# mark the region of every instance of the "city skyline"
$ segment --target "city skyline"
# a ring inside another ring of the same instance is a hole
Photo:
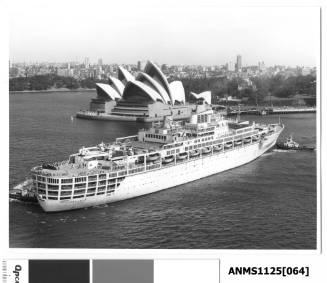
[[[15,65],[20,65],[25,64],[26,66],[33,65],[62,65],[66,64],[71,65],[69,64],[76,65],[85,65],[85,59],[90,57],[84,57],[84,58],[72,60],[62,61],[22,61],[16,62],[10,59],[9,62],[10,66]],[[200,64],[202,63],[194,64],[167,64],[164,62],[155,62],[161,65],[174,66],[192,66],[215,67],[225,67],[229,64],[232,64],[236,70],[238,69],[237,56],[241,56],[243,62],[243,57],[240,55],[235,56],[235,60],[231,60],[224,62],[219,62],[216,64]],[[241,63],[241,68],[255,67],[256,66],[260,68],[260,64],[264,64],[266,68],[268,68],[280,66],[288,68],[304,68],[302,67],[316,68],[316,65],[302,65],[296,64],[298,65],[274,64],[270,65],[266,64],[264,60],[260,60],[252,64],[245,64]],[[112,62],[107,62],[100,57],[93,60],[89,60],[88,66],[111,65],[122,65],[120,66],[128,65],[137,67],[139,62],[154,61],[152,60],[138,60],[135,62],[126,62],[122,63]],[[99,60],[103,61],[99,64]]]
[[[27,3],[14,0],[9,4],[10,16],[10,61],[15,62],[60,62],[83,61],[86,56],[94,63],[101,57],[104,64],[135,64],[140,60],[150,60],[171,65],[222,65],[228,62],[236,62],[236,54],[242,54],[242,66],[258,65],[261,60],[268,66],[280,65],[291,66],[316,66],[319,56],[320,20],[319,7],[222,7],[215,5],[176,4],[172,7],[168,2],[153,4],[144,0],[136,4],[128,1],[123,3],[112,2],[108,5],[99,0],[95,0],[94,7],[105,7],[101,9],[92,10],[87,3],[82,2],[77,5],[67,2],[63,9],[60,5],[50,3],[44,4],[38,0],[33,0]]]

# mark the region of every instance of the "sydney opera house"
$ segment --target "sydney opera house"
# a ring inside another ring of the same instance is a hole
[[[109,84],[100,83],[96,83],[97,97],[91,100],[90,109],[85,111],[81,111],[77,113],[77,117],[84,118],[108,120],[153,121],[161,120],[168,115],[172,115],[174,119],[187,119],[197,105],[185,103],[185,94],[183,86],[180,81],[173,81],[169,83],[167,79],[158,66],[148,60],[143,72],[138,73],[136,77],[122,67],[118,68],[118,77],[109,77]],[[203,99],[203,96],[192,93],[193,97],[197,99]]]

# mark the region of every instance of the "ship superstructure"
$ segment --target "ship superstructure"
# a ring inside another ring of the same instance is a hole
[[[39,203],[45,211],[57,211],[81,208],[118,201],[151,193],[192,181],[236,167],[252,161],[274,146],[279,135],[283,129],[283,125],[275,124],[266,125],[226,119],[221,115],[210,110],[206,110],[199,105],[188,121],[173,121],[171,117],[166,117],[164,121],[155,123],[148,129],[140,129],[137,135],[119,138],[114,143],[104,143],[91,147],[82,147],[77,153],[70,155],[68,160],[59,163],[45,164],[32,168],[33,182]]]

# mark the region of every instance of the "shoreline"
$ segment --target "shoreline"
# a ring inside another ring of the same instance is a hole
[[[82,92],[93,91],[97,90],[95,88],[91,89],[88,89],[82,88],[80,89],[56,89],[38,90],[31,90],[13,91],[9,91],[9,93],[33,93],[52,92]]]

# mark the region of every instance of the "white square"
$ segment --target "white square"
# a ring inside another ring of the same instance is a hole
[[[154,260],[154,283],[207,283],[219,283],[219,259],[203,260],[191,260],[185,259],[187,260]]]

